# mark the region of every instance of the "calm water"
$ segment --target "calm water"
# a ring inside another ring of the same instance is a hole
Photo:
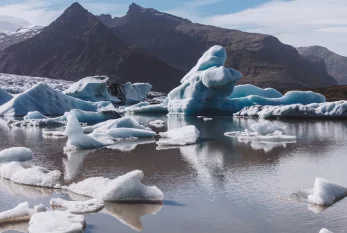
[[[317,233],[323,226],[336,233],[347,232],[347,198],[324,210],[310,206],[306,201],[282,200],[277,197],[288,197],[292,194],[313,186],[315,177],[321,177],[347,185],[347,121],[275,121],[281,125],[286,125],[286,133],[298,136],[297,144],[275,144],[245,143],[223,136],[225,131],[242,130],[256,121],[230,118],[222,118],[206,121],[192,117],[188,118],[178,117],[155,116],[151,117],[135,117],[147,126],[149,120],[160,119],[167,121],[167,126],[159,131],[194,124],[201,132],[203,140],[199,144],[166,150],[157,150],[154,140],[133,141],[117,145],[118,150],[108,150],[104,149],[67,154],[62,152],[67,139],[42,138],[42,128],[8,128],[5,121],[0,120],[0,149],[16,146],[30,147],[35,153],[33,164],[63,171],[65,184],[95,176],[103,176],[113,178],[135,169],[143,170],[145,174],[144,184],[158,186],[165,194],[164,205],[138,205],[109,203],[102,212],[86,215],[87,225],[86,232],[112,233],[117,232],[157,232],[176,233],[191,232],[208,233],[213,232],[224,233],[278,233],[282,232],[295,233]],[[11,208],[24,201],[28,201],[31,205],[42,203],[48,206],[50,198],[55,197],[70,199],[77,199],[71,194],[49,189],[29,187],[16,184],[0,178],[0,211]],[[7,229],[16,230],[11,232],[26,232],[28,223],[0,226],[0,231]]]

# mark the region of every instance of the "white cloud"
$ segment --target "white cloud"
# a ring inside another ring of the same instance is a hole
[[[22,18],[28,21],[33,24],[46,26],[53,21],[62,14],[64,10],[72,4],[75,0],[27,0],[19,3],[9,3],[11,2],[1,3],[0,1],[0,15],[5,15]],[[109,13],[113,15],[119,15],[123,13],[128,6],[124,4],[120,4],[116,1],[108,2],[99,2],[87,0],[79,1],[85,8],[94,14]]]
[[[282,42],[296,46],[322,45],[342,55],[347,55],[347,43],[345,39],[347,36],[347,20],[346,16],[347,8],[347,0],[296,0],[286,1],[276,0],[259,6],[254,8],[247,9],[236,13],[223,15],[217,15],[210,17],[197,19],[200,23],[204,23],[222,27],[262,33],[274,35],[279,38]]]

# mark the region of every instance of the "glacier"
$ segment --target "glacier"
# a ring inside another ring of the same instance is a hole
[[[124,201],[139,202],[162,202],[164,195],[161,190],[154,186],[147,186],[141,183],[144,176],[143,172],[139,170],[135,170],[124,175],[116,178],[112,180],[108,178],[100,177],[96,177],[88,178],[80,182],[69,185],[68,190],[81,195],[92,197],[106,201],[115,201],[120,202]]]
[[[24,116],[33,111],[37,111],[44,115],[62,115],[72,109],[78,109],[86,111],[113,110],[115,109],[111,102],[107,101],[97,102],[91,102],[85,101],[68,96],[60,92],[53,89],[46,84],[40,83],[30,89],[16,96],[8,102],[0,106],[0,115],[7,116]]]
[[[316,178],[314,183],[313,192],[309,195],[308,196],[308,200],[311,204],[327,206],[333,205],[335,202],[347,196],[347,187],[345,187],[339,184],[320,178]]]
[[[17,161],[21,162],[31,160],[33,157],[33,153],[30,149],[23,147],[13,147],[11,148],[5,149],[1,151],[0,152],[0,163],[7,162]]]
[[[109,101],[115,103],[117,103],[122,102],[117,98],[109,94],[108,89],[107,83],[109,79],[107,76],[92,76],[90,77],[86,77],[71,85],[67,90],[63,91],[64,94],[72,97],[87,101],[94,102],[105,101]]]

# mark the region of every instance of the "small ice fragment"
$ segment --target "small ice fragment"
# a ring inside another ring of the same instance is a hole
[[[319,233],[334,233],[324,228],[322,228]]]
[[[34,210],[29,208],[29,206],[28,202],[20,203],[20,204],[14,208],[0,213],[0,223],[17,222],[24,221],[28,221],[33,214],[34,214]]]
[[[88,213],[97,212],[103,209],[104,207],[104,203],[102,200],[98,199],[92,199],[85,201],[69,201],[58,198],[52,198],[50,201],[50,205],[53,207],[60,207],[65,209],[71,213],[76,214],[83,214]]]
[[[339,184],[320,178],[316,178],[315,181],[312,195],[308,195],[308,201],[313,204],[327,206],[332,205],[337,201],[347,196],[347,188]]]

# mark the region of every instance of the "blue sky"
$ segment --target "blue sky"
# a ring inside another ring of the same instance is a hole
[[[120,16],[125,14],[129,6],[133,1],[138,4],[144,7],[154,8],[160,11],[174,14],[191,20],[195,22],[228,28],[274,35],[279,38],[282,42],[295,46],[321,45],[327,47],[337,53],[347,56],[347,10],[347,0],[97,0],[82,0],[78,1],[87,9],[94,14],[108,13],[114,16]],[[74,1],[66,0],[0,0],[0,15],[8,15],[22,18],[34,24],[47,25],[61,14]]]

